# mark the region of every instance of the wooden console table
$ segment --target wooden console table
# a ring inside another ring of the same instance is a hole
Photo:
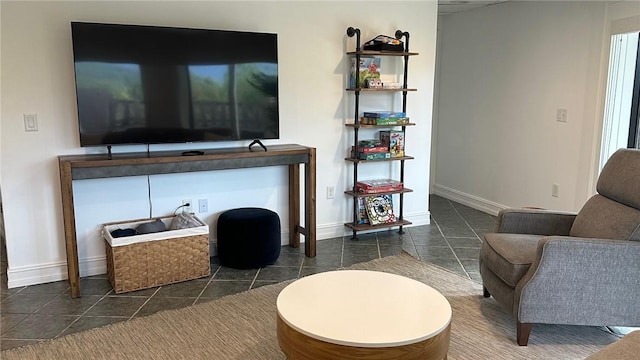
[[[182,151],[114,154],[109,160],[107,154],[91,155],[72,155],[59,157],[60,178],[68,274],[72,298],[80,297],[80,283],[73,195],[73,180],[176,173],[288,165],[289,169],[289,244],[293,247],[300,247],[300,234],[305,235],[305,254],[309,257],[316,257],[316,148],[293,144],[269,146],[266,152],[261,150],[251,151],[247,148],[231,148],[207,150],[203,155],[182,156]],[[305,190],[304,205],[305,227],[300,226],[300,164],[305,164]]]

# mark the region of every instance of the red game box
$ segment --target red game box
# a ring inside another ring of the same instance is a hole
[[[371,194],[391,191],[400,190],[404,187],[402,182],[390,179],[378,179],[376,180],[366,180],[360,181],[356,183],[356,187],[359,193]]]

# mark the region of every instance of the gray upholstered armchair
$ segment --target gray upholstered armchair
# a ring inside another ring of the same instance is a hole
[[[603,326],[640,326],[640,150],[622,149],[613,154],[602,171],[597,184],[597,194],[590,198],[577,214],[529,209],[508,209],[500,212],[496,233],[485,234],[480,253],[480,269],[485,297],[491,296],[514,315],[517,326],[517,343],[526,347],[533,323]]]

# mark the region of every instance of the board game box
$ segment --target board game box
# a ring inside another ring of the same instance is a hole
[[[409,123],[409,117],[397,117],[377,118],[363,117],[360,118],[360,124],[365,125],[401,125]]]
[[[385,146],[379,145],[381,146],[371,147],[359,148],[358,151],[360,153],[383,153],[388,152],[388,148]]]
[[[355,79],[356,69],[356,57],[351,58],[350,84],[350,88],[364,88],[366,83],[367,79],[380,79],[381,58],[377,57],[366,57],[362,56],[364,57],[360,57],[360,63],[358,67],[359,75],[359,82],[356,87]]]
[[[373,153],[388,152],[388,148],[379,141],[381,140],[362,140],[358,142],[358,153]]]
[[[396,221],[396,217],[394,213],[393,207],[392,196],[388,194],[379,194],[381,195],[371,196],[366,198],[366,205],[365,205],[370,225],[377,225],[381,224],[392,223]]]
[[[355,148],[352,145],[350,154],[351,158],[355,158],[365,160],[386,159],[391,157],[389,151],[387,147],[380,144],[378,146],[370,147],[359,147],[356,155]]]
[[[405,112],[385,111],[369,111],[367,112],[363,112],[363,116],[369,118],[391,118],[395,117],[397,118],[406,117],[406,113]]]
[[[373,139],[369,140],[362,140],[358,141],[358,147],[361,148],[372,147],[376,147],[381,146],[380,140],[378,139]]]
[[[387,151],[383,152],[371,153],[358,153],[358,159],[363,160],[378,160],[387,159],[391,158],[391,154]]]
[[[404,156],[404,131],[389,130],[391,131],[380,131],[380,139],[384,146],[388,146],[391,157],[400,157]]]
[[[403,189],[403,183],[399,181],[391,179],[376,179],[374,180],[365,180],[356,182],[356,188],[359,193],[370,194],[399,190]]]

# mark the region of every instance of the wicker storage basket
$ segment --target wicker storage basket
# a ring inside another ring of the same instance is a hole
[[[146,219],[123,222],[119,222],[104,224],[102,233],[105,240],[107,264],[107,275],[115,293],[127,292],[194,279],[210,275],[209,240],[209,227],[198,219],[202,226],[186,229],[165,231],[156,233],[113,238],[111,232],[117,229],[130,229],[144,223],[151,222],[158,219]],[[174,216],[160,218],[168,228]]]

